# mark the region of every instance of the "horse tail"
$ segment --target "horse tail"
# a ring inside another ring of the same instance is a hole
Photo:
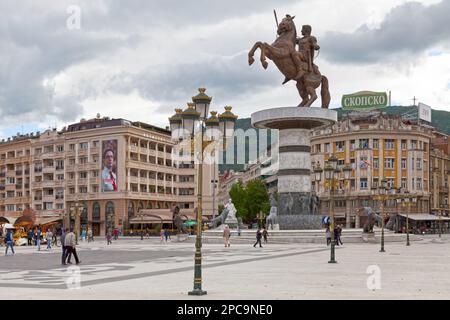
[[[328,109],[331,98],[330,96],[328,80],[326,76],[322,76],[321,79],[321,92],[322,108],[324,108]]]

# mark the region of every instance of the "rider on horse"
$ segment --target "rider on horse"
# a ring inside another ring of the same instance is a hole
[[[311,25],[303,25],[301,30],[303,37],[296,39],[296,44],[298,44],[298,51],[291,52],[291,56],[296,67],[298,72],[294,80],[300,80],[306,72],[312,72],[319,75],[318,67],[313,63],[314,55],[314,51],[320,49],[320,47],[317,43],[316,37],[310,35],[312,30]],[[286,77],[282,84],[284,84],[290,80],[292,80]]]

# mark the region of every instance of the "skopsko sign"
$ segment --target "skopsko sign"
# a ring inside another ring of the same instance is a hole
[[[388,100],[386,92],[380,92],[362,91],[356,93],[347,95],[343,95],[342,100],[342,106],[344,110],[369,110],[386,107]]]

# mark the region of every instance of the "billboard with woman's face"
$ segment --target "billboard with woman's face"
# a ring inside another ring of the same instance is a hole
[[[101,174],[102,192],[118,192],[117,167],[117,140],[103,140],[102,143],[102,170]]]

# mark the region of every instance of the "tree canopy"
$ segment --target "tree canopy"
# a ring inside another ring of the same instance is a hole
[[[266,187],[264,183],[261,179],[256,179],[254,180],[250,180],[245,186],[239,181],[233,185],[230,190],[229,194],[237,211],[237,216],[241,217],[244,223],[253,223],[260,211],[267,215],[269,213],[270,209],[269,195]]]

